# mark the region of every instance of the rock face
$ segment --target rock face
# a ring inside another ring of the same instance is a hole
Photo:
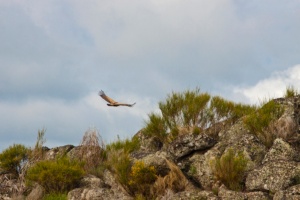
[[[141,148],[137,151],[130,153],[131,164],[137,161],[143,161],[146,166],[154,166],[156,172],[160,179],[168,182],[160,185],[160,189],[165,190],[158,199],[172,199],[179,200],[183,199],[234,200],[234,199],[255,200],[276,199],[274,200],[295,199],[300,199],[300,126],[300,95],[292,98],[286,98],[276,99],[275,101],[284,107],[285,111],[281,118],[275,123],[271,133],[276,137],[272,146],[268,148],[253,134],[245,127],[242,119],[228,126],[224,126],[213,134],[209,134],[208,131],[198,134],[186,133],[181,135],[169,144],[162,144],[158,138],[143,135],[143,130],[139,131],[135,136],[140,140]],[[87,174],[80,182],[80,186],[68,192],[68,199],[73,200],[130,199],[135,199],[118,182],[115,175],[107,169],[101,178]],[[237,191],[229,190],[222,181],[217,180],[212,168],[212,160],[219,157],[230,149],[233,149],[236,153],[241,152],[248,160],[245,173],[243,177],[241,190]],[[5,199],[39,199],[43,194],[43,189],[38,185],[26,191],[24,181],[3,171],[0,170],[0,200]],[[59,147],[47,150],[45,154],[46,159],[54,159],[59,155],[67,155],[75,159],[80,148],[70,145]],[[173,163],[183,176],[188,182],[188,186],[180,190],[175,190],[171,187],[178,184],[174,180],[176,177],[176,173],[171,174],[172,170],[168,163]]]
[[[71,200],[97,200],[116,199],[120,199],[129,200],[134,199],[128,195],[122,188],[118,187],[118,185],[116,181],[110,173],[111,172],[107,171],[104,174],[103,180],[94,176],[90,175],[87,176],[82,179],[81,183],[81,187],[73,190],[68,193],[68,199]]]
[[[187,134],[180,137],[179,137],[172,142],[168,150],[171,155],[173,155],[176,160],[177,160],[195,151],[199,151],[207,149],[213,146],[216,142],[213,138],[205,134]]]

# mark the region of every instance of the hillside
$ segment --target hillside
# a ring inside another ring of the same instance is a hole
[[[299,132],[300,114],[300,96],[294,90],[287,90],[285,97],[264,102],[261,106],[252,106],[232,102],[219,97],[213,97],[197,90],[170,94],[165,101],[158,103],[162,114],[150,113],[148,122],[133,138],[125,140],[119,140],[110,144],[104,145],[99,134],[96,130],[89,130],[85,133],[80,146],[67,145],[50,149],[43,147],[44,131],[39,131],[36,147],[24,150],[22,146],[12,146],[0,154],[0,199],[68,199],[72,200],[109,199],[240,199],[273,199],[277,200],[286,199],[300,199],[300,136]],[[14,158],[16,162],[3,165]]]

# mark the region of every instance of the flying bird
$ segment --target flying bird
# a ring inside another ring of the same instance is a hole
[[[126,106],[131,107],[135,105],[137,103],[129,104],[125,103],[121,103],[114,101],[112,98],[108,97],[102,90],[100,91],[99,92],[99,96],[103,98],[104,100],[108,102],[108,104],[106,105],[111,106],[115,106],[113,107],[122,106]]]

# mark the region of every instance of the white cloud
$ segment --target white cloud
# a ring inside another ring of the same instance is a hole
[[[278,71],[274,72],[271,76],[258,82],[258,83],[253,86],[247,87],[236,87],[233,92],[235,93],[235,96],[241,95],[241,98],[245,98],[251,103],[258,103],[266,98],[268,99],[271,98],[278,98],[284,96],[284,95],[286,88],[291,86],[299,90],[300,80],[300,65],[296,65],[294,66],[282,71]]]

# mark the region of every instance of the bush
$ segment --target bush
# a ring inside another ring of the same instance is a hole
[[[296,88],[292,86],[288,86],[286,89],[285,94],[284,93],[285,98],[295,97],[295,96],[299,95],[299,93]]]
[[[108,152],[114,150],[124,150],[126,152],[130,153],[134,151],[139,149],[140,145],[139,140],[137,137],[133,137],[132,139],[128,139],[122,140],[118,139],[117,141],[111,143],[106,146],[106,149]]]
[[[243,153],[239,151],[236,155],[234,150],[230,148],[230,149],[219,158],[217,158],[211,161],[211,165],[212,171],[215,176],[217,180],[221,181],[227,187],[232,190],[240,190],[242,189],[244,177],[247,165],[248,159],[244,157]]]
[[[26,182],[30,185],[34,182],[36,182],[42,186],[43,186],[47,193],[56,192],[61,193],[66,192],[75,187],[76,187],[79,181],[84,174],[82,163],[74,160],[70,160],[70,159],[66,157],[62,157],[55,160],[47,160],[41,161],[37,163],[32,167],[28,169],[26,177]]]
[[[244,122],[248,129],[260,139],[267,147],[271,146],[275,138],[275,135],[270,130],[272,125],[273,126],[276,120],[280,118],[284,111],[283,107],[276,103],[276,102],[272,100],[262,105],[264,106],[259,108],[254,112],[250,114],[244,118]]]
[[[90,129],[86,131],[80,144],[80,148],[78,153],[78,157],[79,157],[81,161],[84,161],[84,170],[89,173],[93,173],[104,160],[106,155],[105,156],[104,144],[101,137],[99,133],[96,129]]]
[[[25,161],[27,160],[28,148],[27,149],[24,145],[18,144],[12,144],[14,145],[10,146],[6,149],[0,154],[0,166],[2,169],[15,174],[18,175],[21,171],[22,166]]]
[[[156,171],[154,167],[155,166],[145,166],[144,162],[142,161],[138,161],[134,163],[134,164],[131,168],[129,184],[130,190],[136,195],[150,196],[150,188],[152,184],[156,179]]]
[[[161,114],[150,113],[149,118],[143,131],[146,135],[158,137],[162,143],[170,142],[176,138],[180,134],[185,134],[189,133],[198,134],[220,122],[225,122],[232,123],[244,116],[255,111],[256,107],[233,102],[224,99],[218,96],[212,97],[207,93],[201,93],[199,88],[192,91],[188,90],[182,93],[173,93],[167,97],[166,101],[162,102],[159,102],[159,107]]]
[[[106,163],[107,167],[111,169],[116,175],[119,182],[129,191],[128,184],[129,180],[129,176],[131,167],[131,163],[129,153],[121,149],[122,150],[110,150],[108,153],[108,158]]]

